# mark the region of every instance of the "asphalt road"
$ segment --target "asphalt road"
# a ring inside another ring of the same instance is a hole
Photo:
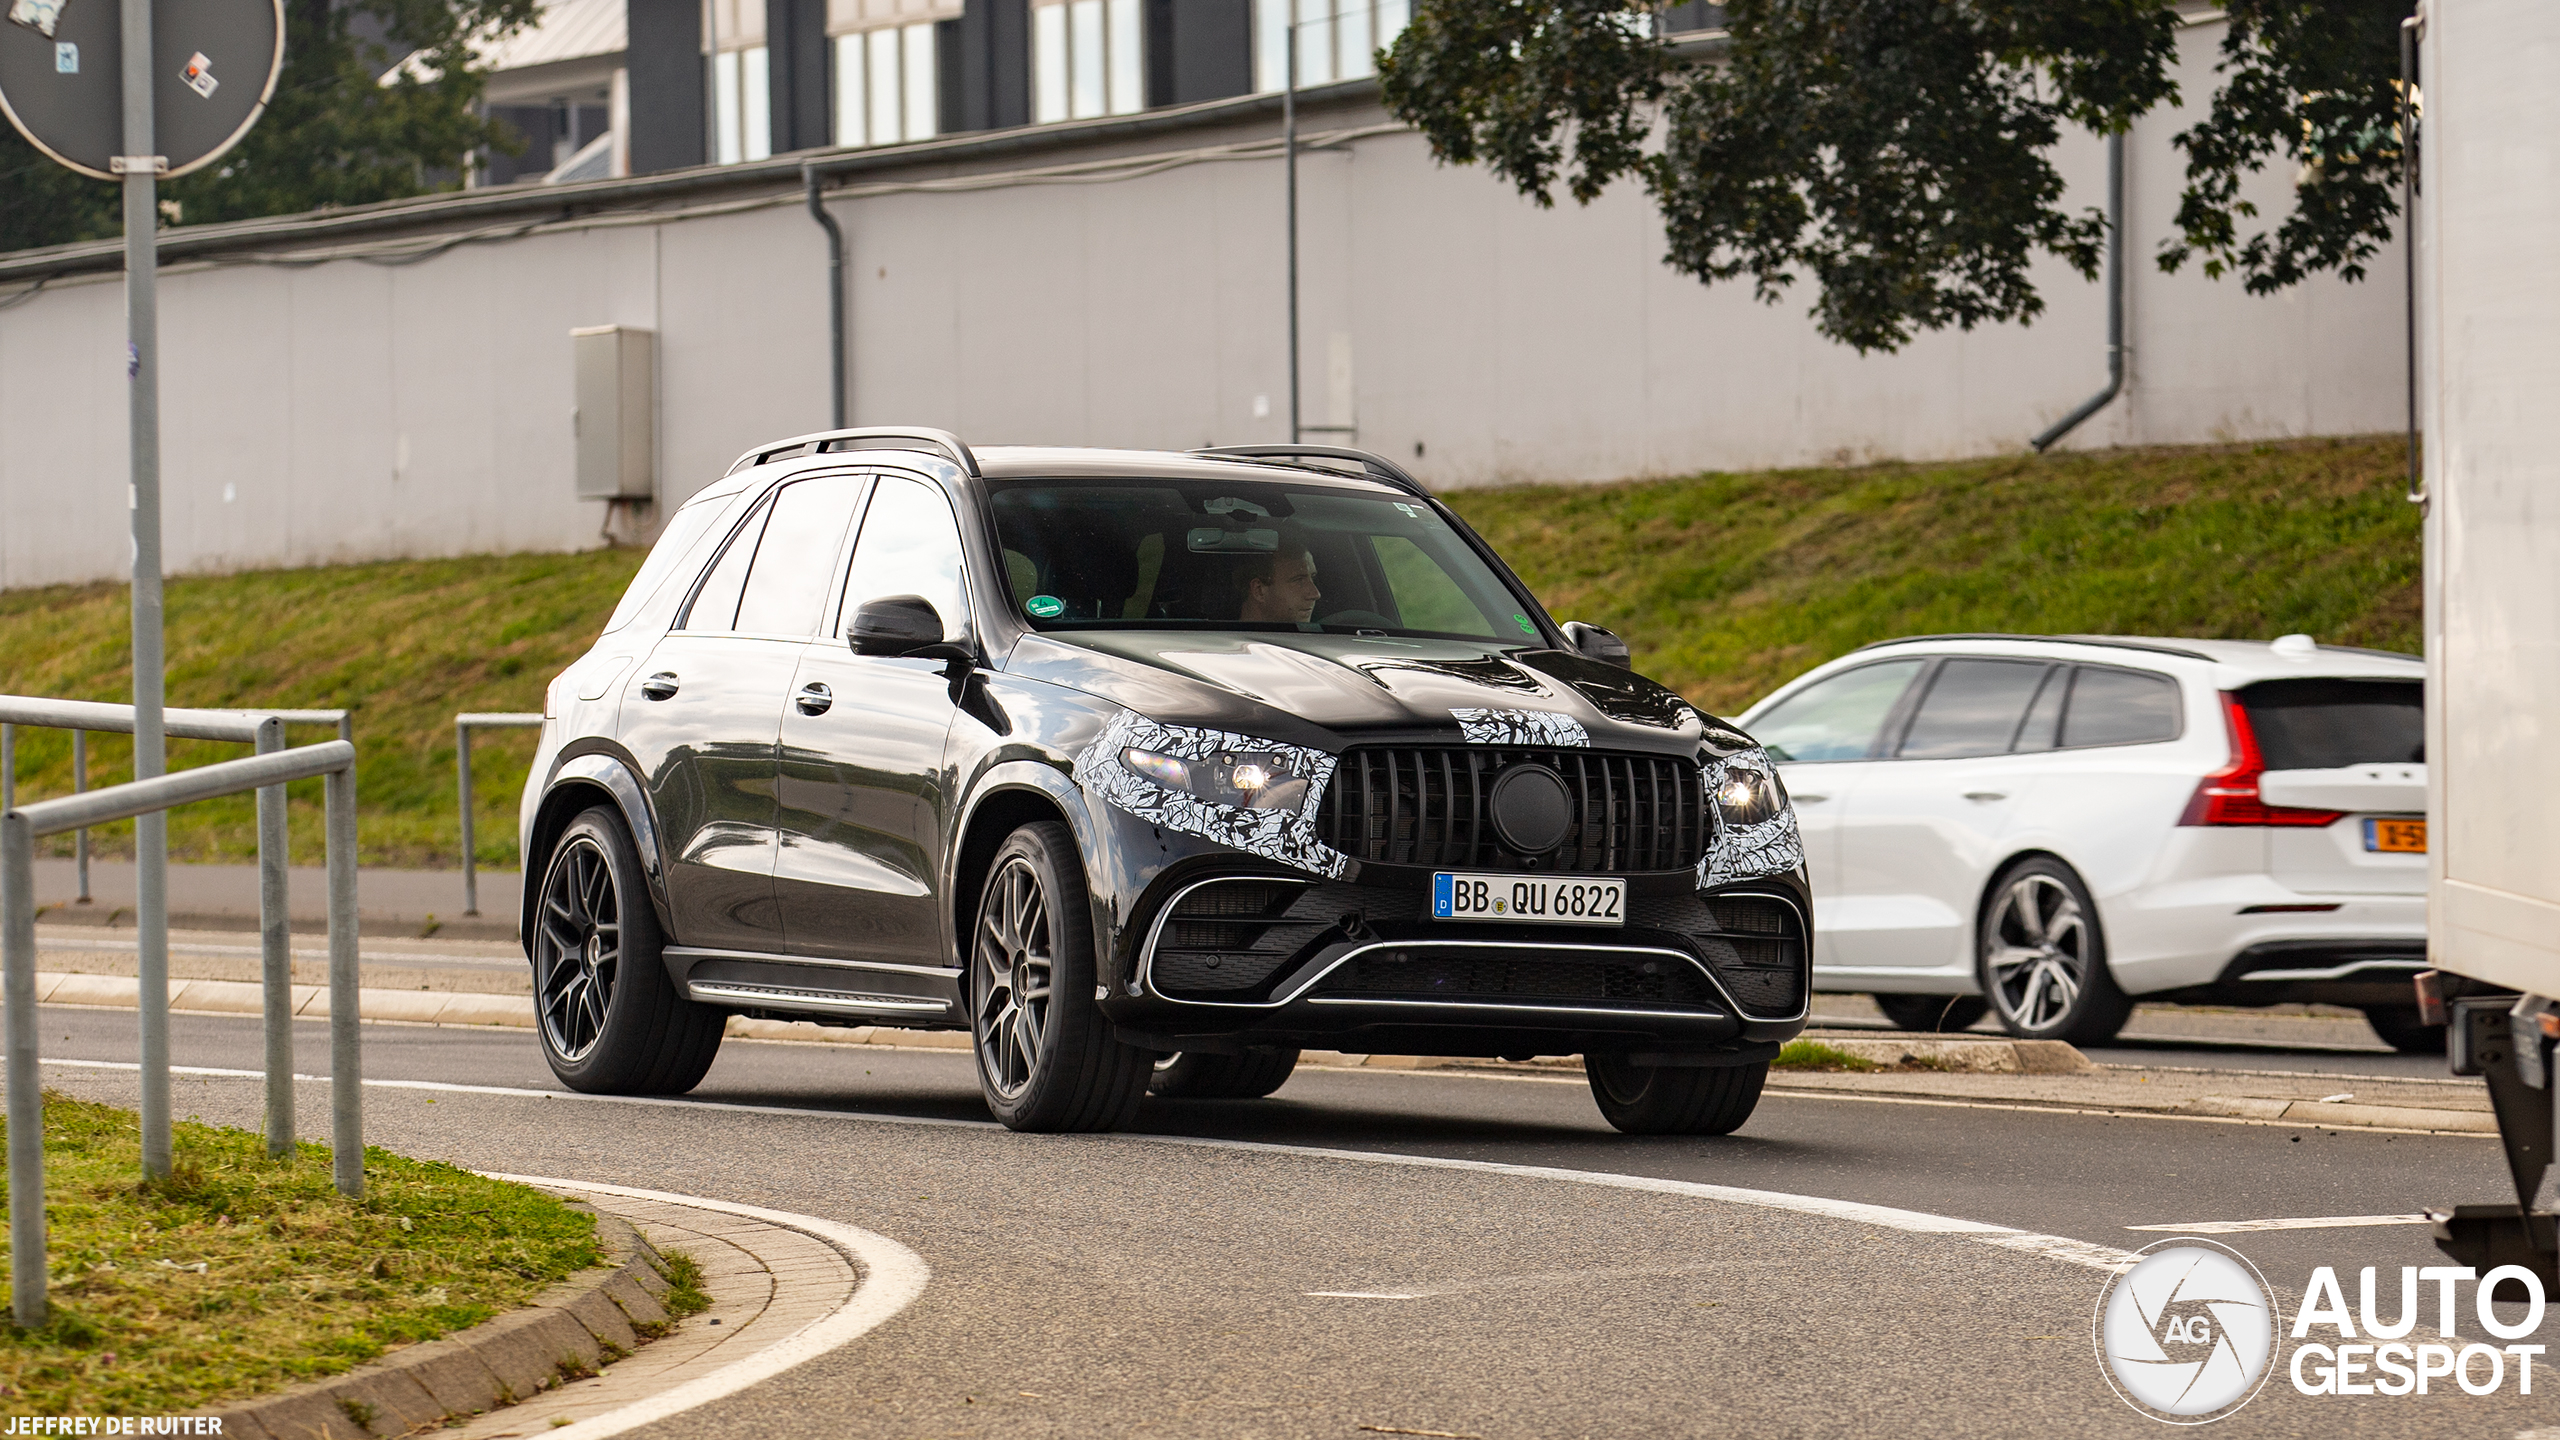
[[[1148,1103],[1134,1135],[1019,1137],[987,1124],[966,1054],[731,1041],[696,1094],[677,1104],[627,1104],[560,1093],[526,1033],[368,1025],[367,1076],[433,1085],[368,1090],[373,1142],[473,1166],[675,1190],[831,1217],[899,1239],[935,1269],[923,1297],[877,1332],[756,1388],[650,1428],[650,1436],[1159,1435],[1341,1436],[1434,1431],[1492,1437],[1687,1434],[2159,1435],[2102,1381],[2089,1336],[2101,1273],[2016,1248],[1688,1195],[1384,1161],[1389,1156],[1457,1158],[1744,1187],[1932,1212],[2131,1250],[2164,1236],[2126,1226],[2410,1212],[2429,1204],[2500,1199],[2504,1173],[2493,1141],[1772,1094],[1742,1133],[1723,1139],[1628,1139],[1605,1128],[1578,1079],[1304,1069],[1271,1101]],[[2426,1397],[2303,1397],[2280,1374],[2217,1435],[2514,1435],[2554,1421],[2560,1378],[2476,1398],[2439,1379]],[[2396,1267],[2440,1262],[2420,1226],[2260,1231],[2225,1237],[2260,1267],[2289,1317],[2314,1266],[2357,1267]],[[50,1057],[129,1060],[131,1014],[52,1007],[43,1013]],[[254,1069],[255,1021],[175,1017],[178,1064]],[[255,1080],[180,1076],[178,1112],[255,1125]],[[48,1083],[104,1100],[130,1097],[129,1071],[49,1067]],[[325,1028],[302,1026],[302,1069],[325,1071]],[[305,1127],[325,1128],[325,1085],[305,1086]],[[2484,1340],[2464,1293],[2462,1339]],[[1364,1151],[1373,1161],[1262,1146]]]

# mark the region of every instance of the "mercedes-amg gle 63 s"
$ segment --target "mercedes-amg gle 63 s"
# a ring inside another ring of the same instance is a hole
[[[1630,1133],[1729,1133],[1751,1114],[1771,1060],[1807,1015],[1811,904],[1796,820],[1770,757],[1741,732],[1628,669],[1626,646],[1604,630],[1554,622],[1484,542],[1394,465],[1359,452],[1295,446],[1184,453],[970,447],[939,431],[853,429],[760,446],[676,511],[592,650],[553,681],[519,828],[527,884],[521,919],[548,1063],[572,1088],[617,1093],[682,1093],[706,1074],[730,1015],[969,1032],[986,1104],[1016,1130],[1093,1130],[1128,1123],[1143,1095],[1260,1098],[1285,1082],[1302,1048],[1472,1058],[1579,1054],[1607,1121]]]

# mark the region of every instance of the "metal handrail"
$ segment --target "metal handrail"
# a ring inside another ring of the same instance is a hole
[[[283,746],[285,718],[347,725],[345,711],[256,712],[167,710],[168,735],[253,743],[261,754],[18,807],[12,793],[0,806],[0,997],[5,995],[13,1316],[22,1327],[43,1325],[47,1306],[42,1169],[42,1107],[36,1019],[33,856],[36,838],[160,811],[181,804],[254,790],[258,800],[268,1151],[277,1156],[290,1152],[294,1136],[291,969],[286,904],[286,784],[299,779],[325,778],[335,1183],[352,1198],[363,1191],[356,884],[355,749],[349,738],[288,751]],[[158,1154],[167,1159],[168,990],[165,951],[156,965],[139,953],[145,1170],[154,1152],[151,1116],[159,1114]],[[0,718],[8,723],[131,733],[133,707],[0,695]],[[155,1083],[163,1103],[148,1103]]]
[[[546,719],[540,712],[464,712],[456,715],[457,759],[461,846],[466,916],[478,916],[475,855],[474,788],[470,761],[471,733],[475,728],[539,727]]]

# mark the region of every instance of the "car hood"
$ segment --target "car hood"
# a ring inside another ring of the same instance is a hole
[[[1006,672],[1090,692],[1160,721],[1225,729],[1329,749],[1368,740],[1462,740],[1504,731],[1521,736],[1578,729],[1595,748],[1686,754],[1703,746],[1719,755],[1750,743],[1737,729],[1700,712],[1670,689],[1623,669],[1554,649],[1526,649],[1490,643],[1316,634],[1133,630],[1050,633],[1024,637],[1007,660]]]

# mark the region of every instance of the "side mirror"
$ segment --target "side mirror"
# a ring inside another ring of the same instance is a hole
[[[1561,625],[1562,631],[1577,652],[1587,658],[1632,669],[1631,651],[1625,641],[1607,629],[1577,621],[1568,621]]]
[[[944,643],[945,629],[941,618],[931,602],[915,594],[875,598],[859,606],[848,634],[852,650],[860,656],[903,657],[939,652],[933,658],[947,658],[961,651]]]

